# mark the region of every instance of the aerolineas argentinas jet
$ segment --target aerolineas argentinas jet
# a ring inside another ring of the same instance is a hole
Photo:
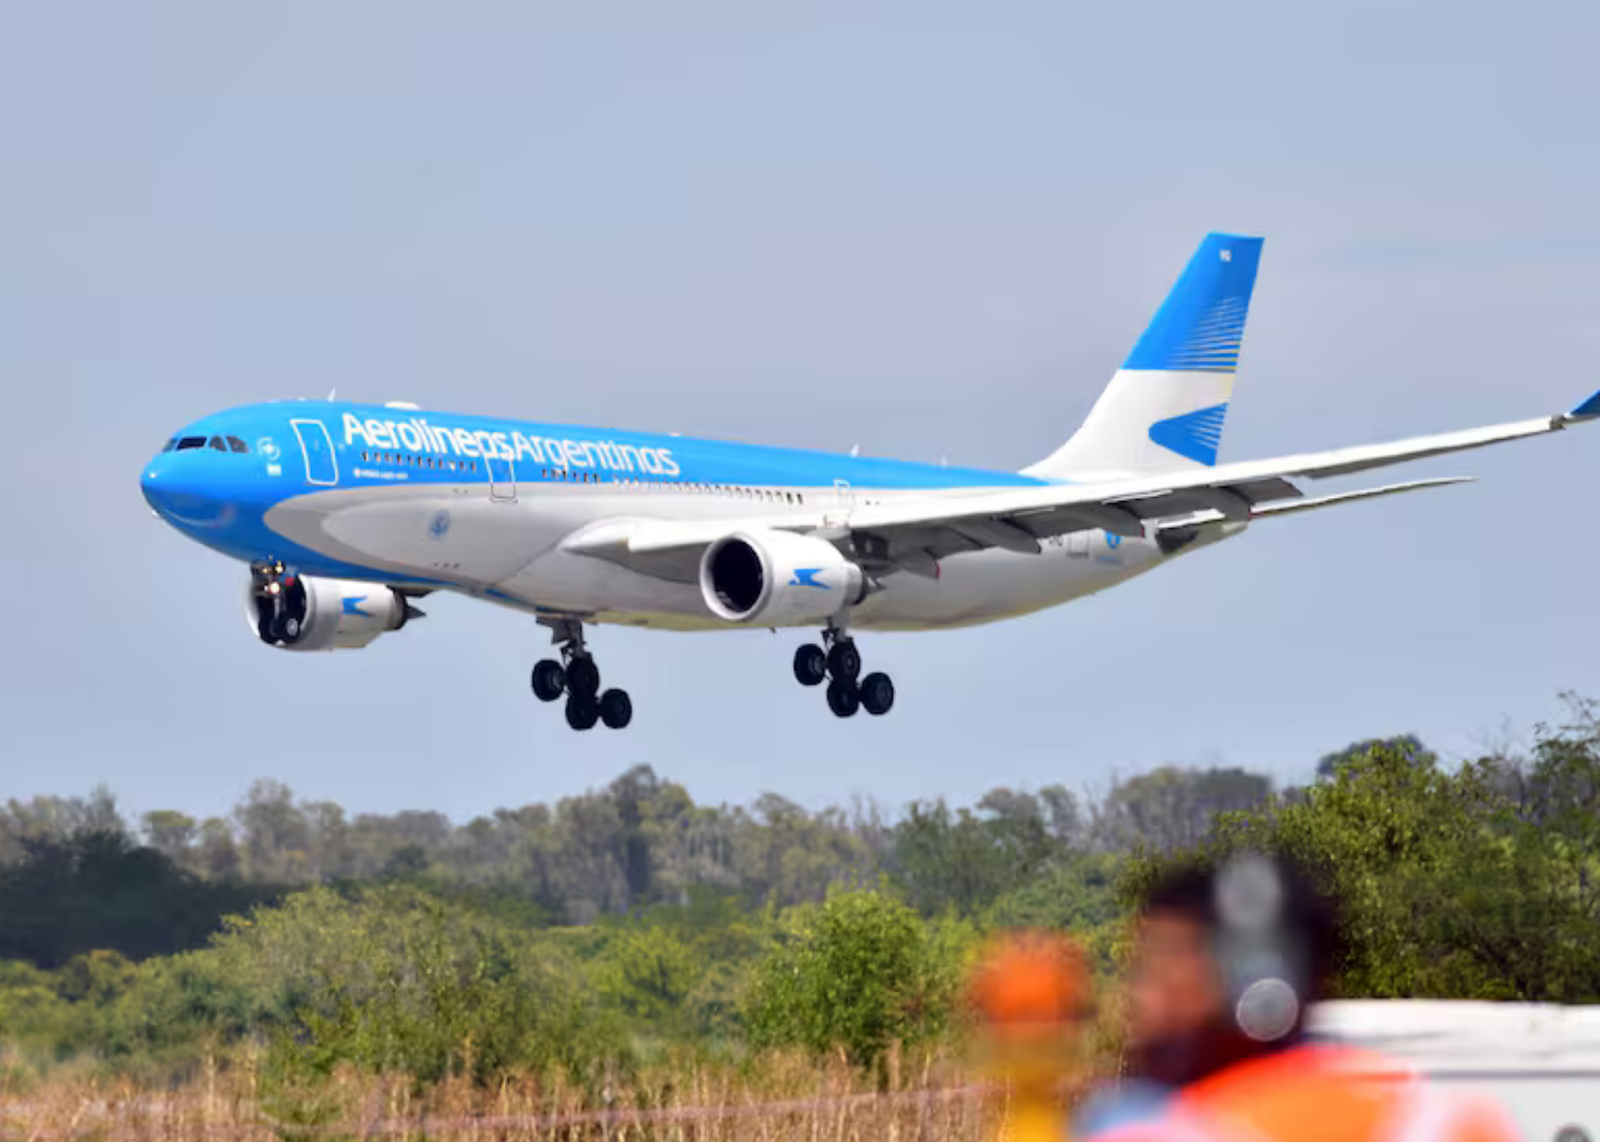
[[[584,634],[589,625],[618,624],[686,631],[790,627],[821,628],[821,640],[799,646],[792,667],[801,684],[823,685],[833,714],[887,713],[895,699],[888,675],[862,672],[854,631],[935,630],[1007,619],[1103,590],[1271,517],[1330,504],[1458,482],[1456,478],[1420,480],[1307,499],[1295,483],[1556,431],[1600,414],[1600,393],[1567,414],[1377,445],[1223,465],[1216,463],[1262,240],[1214,233],[1205,238],[1155,317],[1075,435],[1050,456],[1017,474],[425,411],[408,404],[272,403],[218,413],[183,428],[147,466],[141,484],[152,507],[181,533],[250,565],[248,616],[260,641],[289,651],[360,648],[419,614],[411,602],[433,591],[455,591],[529,612],[551,630],[560,655],[535,664],[531,688],[544,702],[565,698],[566,719],[574,729],[627,726],[633,711],[626,691],[604,688]]]

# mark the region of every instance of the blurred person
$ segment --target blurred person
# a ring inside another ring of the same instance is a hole
[[[1307,1031],[1308,1008],[1328,995],[1339,946],[1339,921],[1331,900],[1291,861],[1248,853],[1215,869],[1193,861],[1168,868],[1149,889],[1136,924],[1135,949],[1128,980],[1128,1077],[1092,1093],[1071,1123],[1073,1136],[1153,1142],[1508,1142],[1518,1136],[1494,1106],[1450,1098],[1398,1063],[1364,1051],[1314,1039]]]
[[[1001,934],[984,949],[968,982],[967,1001],[979,1020],[979,1044],[986,1070],[1006,1085],[1007,1098],[995,1132],[1003,1142],[1060,1142],[1067,1118],[1062,1078],[1081,1068],[1083,1029],[1091,1008],[1090,979],[1085,956],[1071,939],[1049,932],[1020,931]]]

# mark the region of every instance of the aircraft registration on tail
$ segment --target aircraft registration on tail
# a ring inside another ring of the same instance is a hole
[[[1600,393],[1568,412],[1475,429],[1257,461],[1217,463],[1263,240],[1216,233],[1208,235],[1078,431],[1048,458],[1014,473],[421,410],[413,405],[291,400],[241,407],[201,418],[174,435],[144,469],[141,490],[154,511],[185,536],[249,565],[246,616],[260,642],[292,652],[360,648],[422,615],[415,604],[433,591],[451,591],[529,612],[551,631],[556,653],[533,666],[531,687],[541,701],[564,701],[567,723],[576,730],[629,725],[634,709],[625,689],[604,688],[586,634],[604,623],[684,631],[800,627],[821,633],[796,650],[792,671],[801,684],[822,687],[834,715],[886,714],[895,702],[894,684],[883,671],[863,672],[857,631],[932,631],[1010,619],[1107,589],[1278,515],[1464,481],[1439,477],[1308,497],[1300,483],[1557,431],[1600,414]]]

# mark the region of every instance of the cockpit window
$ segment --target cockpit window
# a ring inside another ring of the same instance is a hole
[[[210,438],[209,445],[211,449],[224,453],[228,451],[228,446],[222,437],[218,436]]]
[[[206,437],[183,437],[178,442],[175,449],[179,451],[185,450],[198,449],[206,446]]]
[[[164,453],[172,451],[178,443],[177,438],[170,438],[165,444],[161,451]]]
[[[232,452],[242,454],[249,452],[249,447],[244,441],[235,436],[228,436],[227,442]]]

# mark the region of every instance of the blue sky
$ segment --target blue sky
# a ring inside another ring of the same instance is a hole
[[[1162,763],[1247,765],[1292,780],[1349,739],[1409,730],[1454,757],[1523,737],[1568,688],[1600,695],[1590,568],[1600,546],[1588,507],[1600,466],[1600,429],[1411,467],[1405,475],[1477,473],[1480,484],[1281,520],[1098,598],[988,630],[862,639],[869,666],[893,672],[901,697],[890,718],[840,723],[788,677],[794,634],[705,637],[602,630],[593,641],[609,680],[631,689],[639,712],[630,732],[575,735],[526,688],[543,633],[529,620],[460,599],[430,600],[430,619],[359,654],[297,657],[254,645],[241,613],[245,573],[153,520],[137,492],[139,467],[173,428],[204,412],[276,396],[340,396],[1012,468],[1038,459],[1071,433],[1206,229],[1266,235],[1224,461],[1553,413],[1600,386],[1600,150],[1593,146],[1600,8],[1576,4],[1191,4],[931,3],[386,3],[10,5],[0,10],[0,377],[7,405],[0,715],[7,730],[0,798],[111,785],[127,808],[222,812],[260,775],[362,811],[433,807],[457,817],[588,789],[643,761],[714,803],[776,790],[803,802],[975,795],[995,784],[1088,786]]]

